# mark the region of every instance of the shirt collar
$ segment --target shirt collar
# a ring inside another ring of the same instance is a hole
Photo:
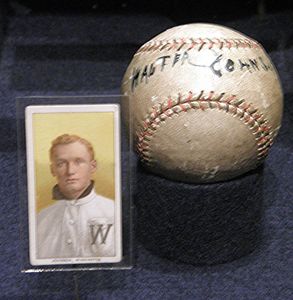
[[[66,199],[66,198],[62,192],[60,190],[58,184],[55,185],[52,190],[52,195],[54,200],[62,200],[73,201],[77,201],[81,200],[85,198],[87,198],[87,196],[91,194],[91,193],[94,189],[94,181],[92,180],[90,184],[85,190],[78,198],[79,199],[70,200],[72,199]]]
[[[84,205],[88,203],[94,199],[96,194],[94,189],[92,189],[89,194],[84,197],[72,200],[64,200],[67,206],[80,206]]]

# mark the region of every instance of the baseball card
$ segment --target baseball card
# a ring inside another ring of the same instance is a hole
[[[121,176],[120,147],[120,107],[116,104],[91,104],[89,105],[30,105],[26,107],[25,114],[27,165],[29,232],[29,253],[31,265],[89,264],[121,262],[122,256]]]

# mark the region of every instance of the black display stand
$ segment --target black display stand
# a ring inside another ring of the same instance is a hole
[[[179,261],[196,265],[213,265],[228,262],[244,256],[252,252],[257,246],[260,239],[260,232],[259,228],[261,218],[263,170],[262,166],[251,172],[230,181],[210,184],[188,184],[180,182],[171,181],[148,172],[138,163],[136,188],[134,197],[136,212],[136,235],[145,248],[160,256],[168,258],[175,261]]]

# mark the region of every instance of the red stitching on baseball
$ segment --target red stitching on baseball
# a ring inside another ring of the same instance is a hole
[[[178,51],[187,46],[186,50],[189,51],[197,46],[197,50],[200,51],[205,47],[212,49],[216,47],[219,49],[228,48],[226,49],[237,48],[261,48],[260,44],[255,41],[247,39],[234,39],[212,38],[181,38],[179,39],[161,40],[151,41],[143,45],[137,52],[137,53],[159,50],[164,50],[166,47],[168,51],[172,49]]]
[[[168,100],[168,108],[172,108],[173,105],[172,100],[170,97]]]
[[[189,51],[189,50],[193,49],[196,45],[196,44],[195,40],[191,38],[190,41],[191,41],[190,45],[187,50]],[[181,46],[180,49],[177,50],[181,50],[181,49],[185,44],[184,39],[182,39],[183,41]]]
[[[218,95],[213,91],[206,93],[202,91],[197,95],[190,91],[185,97],[180,94],[175,98],[168,97],[166,101],[160,104],[157,104],[152,107],[152,111],[146,117],[142,124],[141,130],[137,134],[137,151],[141,158],[147,163],[151,161],[150,152],[150,141],[155,132],[166,119],[192,109],[205,111],[207,109],[214,109],[223,110],[232,115],[237,117],[245,123],[255,136],[256,144],[258,152],[258,159],[261,160],[266,156],[273,142],[273,137],[271,128],[268,124],[268,122],[251,103],[247,103],[244,99],[237,99],[237,95],[229,95],[225,97],[225,92]]]
[[[207,99],[207,100],[211,100],[213,98],[214,92],[215,91],[210,91],[208,96]]]
[[[188,97],[186,99],[187,102],[191,100],[193,96],[193,93],[190,91],[189,90]]]
[[[236,97],[236,95],[233,95],[229,96],[226,100],[227,103],[229,103],[235,99]],[[222,94],[222,98],[224,95],[225,94]]]
[[[179,105],[182,110],[182,111],[186,112],[187,110],[187,108],[183,105],[185,104],[181,104]]]

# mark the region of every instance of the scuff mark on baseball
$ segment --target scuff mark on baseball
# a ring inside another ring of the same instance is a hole
[[[122,108],[130,112],[133,120],[135,147],[144,165],[153,172],[173,180],[188,182],[213,182],[231,179],[255,168],[264,161],[280,127],[283,107],[283,97],[280,81],[276,70],[268,55],[259,43],[239,32],[223,26],[212,24],[197,23],[174,27],[158,35],[140,47],[130,63],[122,81],[122,93],[129,96],[129,101],[122,102]]]

